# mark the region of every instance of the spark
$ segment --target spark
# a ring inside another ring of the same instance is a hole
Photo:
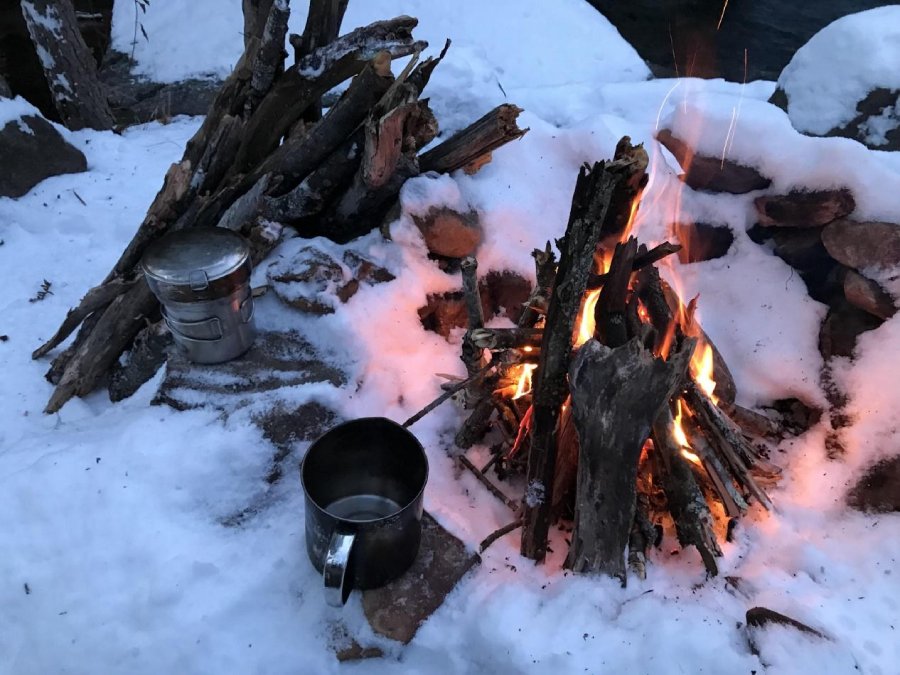
[[[668,100],[677,87],[681,84],[682,80],[678,79],[675,84],[668,92],[664,98],[661,104],[657,114],[655,130],[659,130],[660,121],[662,112]]]
[[[722,24],[729,0],[725,0],[723,5],[717,26],[717,31],[720,29]]]
[[[746,47],[744,50],[744,75],[741,87],[739,93],[739,99],[737,107],[733,112],[732,124],[729,129],[729,133],[726,137],[725,145],[723,149],[722,162],[723,166],[726,153],[731,151],[730,150],[734,140],[736,128],[736,123],[740,116],[745,89],[747,81],[748,65],[748,52]]]
[[[673,58],[673,62],[675,70],[676,78],[680,77],[679,73],[678,62],[675,51],[674,42],[671,29],[671,22],[668,25],[668,31],[672,53]]]

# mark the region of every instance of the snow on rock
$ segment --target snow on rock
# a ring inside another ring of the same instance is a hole
[[[873,148],[900,149],[900,115],[897,108],[900,84],[900,6],[894,5],[869,10],[846,16],[833,22],[811,38],[807,44],[800,48],[779,77],[776,98],[785,103],[792,123],[799,131],[819,136],[835,134],[855,138]]]

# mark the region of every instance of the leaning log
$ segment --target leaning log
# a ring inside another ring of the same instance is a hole
[[[97,75],[96,63],[79,30],[74,7],[71,0],[21,0],[21,9],[30,35],[40,59],[53,101],[62,121],[69,129],[78,130],[85,128],[108,130],[114,126],[114,118],[108,104],[105,90]]]
[[[655,358],[636,338],[613,350],[592,338],[580,348],[569,373],[573,413],[579,440],[579,457],[574,531],[567,566],[578,573],[601,573],[618,578],[625,584],[625,555],[634,519],[638,463],[642,447],[650,434],[652,424],[686,374],[693,343],[688,343],[667,361]]]
[[[593,255],[612,192],[626,167],[615,162],[599,163],[582,168],[576,181],[569,221],[564,239],[560,243],[561,254],[555,284],[549,303],[539,364],[535,375],[533,391],[533,427],[528,464],[521,552],[525,556],[540,562],[545,558],[551,516],[553,483],[556,454],[557,423],[561,407],[567,395],[567,375],[572,346],[572,333],[593,261]]]

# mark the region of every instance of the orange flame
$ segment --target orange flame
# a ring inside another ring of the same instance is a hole
[[[682,456],[689,461],[698,465],[702,463],[700,457],[693,452],[685,433],[682,424],[683,415],[681,398],[676,400],[676,414],[674,418],[674,422],[672,434],[673,438],[678,445]]]
[[[690,367],[691,373],[695,381],[713,402],[717,404],[718,398],[713,394],[717,384],[714,379],[714,360],[713,349],[709,343],[703,341],[697,345],[691,360]]]
[[[532,388],[532,379],[533,373],[538,366],[535,364],[523,364],[521,373],[518,380],[515,393],[512,398],[515,400],[523,397],[531,392]]]
[[[594,312],[600,293],[600,289],[589,291],[583,302],[578,322],[578,330],[575,342],[575,347],[580,346],[592,338],[595,331],[595,321]]]

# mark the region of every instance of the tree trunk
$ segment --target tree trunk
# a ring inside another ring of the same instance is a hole
[[[21,0],[21,8],[30,35],[41,61],[55,105],[63,122],[69,129],[76,130],[87,128],[106,130],[113,128],[114,119],[108,104],[105,91],[98,78],[95,61],[80,32],[71,0]]]

